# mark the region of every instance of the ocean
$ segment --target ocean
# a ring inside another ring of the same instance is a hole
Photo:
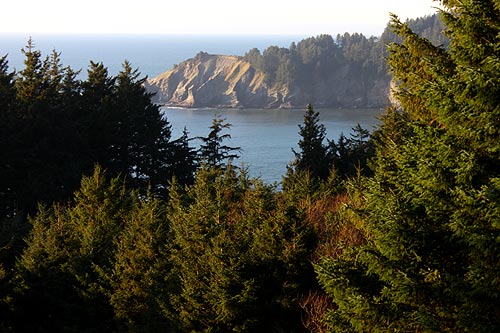
[[[64,66],[70,66],[75,70],[82,68],[81,79],[86,79],[86,69],[90,61],[101,62],[108,67],[110,75],[115,75],[120,71],[122,62],[126,59],[145,76],[153,77],[164,72],[179,63],[194,56],[201,51],[213,54],[244,55],[247,51],[255,47],[262,51],[271,44],[287,48],[293,41],[297,42],[308,36],[245,36],[155,35],[33,35],[33,40],[36,49],[40,50],[44,56],[49,55],[53,49],[61,53],[61,61]],[[267,110],[201,109],[164,108],[163,112],[172,127],[174,139],[180,136],[185,126],[192,137],[206,136],[215,114],[220,115],[233,125],[228,133],[233,137],[226,144],[235,147],[241,147],[240,157],[234,164],[247,166],[250,176],[260,177],[267,183],[279,183],[286,170],[286,166],[294,159],[292,148],[297,149],[297,144],[300,138],[298,125],[302,123],[305,110]],[[378,109],[321,109],[320,114],[320,121],[326,126],[328,139],[337,140],[340,133],[348,135],[357,122],[370,131],[379,123],[378,117],[382,112]],[[27,43],[28,35],[0,35],[0,56],[8,54],[9,66],[11,70],[20,70],[24,67],[22,49]],[[200,143],[195,140],[191,142],[195,146]]]
[[[145,76],[152,78],[170,69],[176,64],[193,57],[201,51],[212,54],[243,55],[252,48],[257,47],[261,52],[267,47],[273,45],[284,47],[289,47],[292,42],[297,42],[308,36],[256,35],[106,35],[86,35],[42,34],[31,36],[36,48],[41,51],[43,56],[50,55],[53,49],[61,53],[61,59],[64,66],[70,66],[75,70],[82,69],[81,78],[86,79],[86,70],[91,60],[95,62],[102,62],[107,67],[111,75],[115,75],[120,71],[123,61],[127,60]],[[8,53],[9,67],[18,71],[23,68],[24,55],[20,51],[26,45],[30,35],[26,34],[0,34],[0,57]]]
[[[222,133],[231,135],[231,138],[224,143],[232,147],[240,147],[239,158],[232,162],[237,166],[247,167],[250,177],[260,177],[267,183],[280,183],[288,165],[295,158],[292,149],[298,150],[298,142],[300,138],[298,125],[303,123],[305,109],[211,109],[207,108],[195,109],[173,108],[164,108],[163,112],[167,119],[171,123],[173,136],[176,138],[180,136],[184,127],[188,130],[190,137],[206,137],[210,130],[209,128],[215,115],[222,117],[226,122],[231,124],[230,130]],[[379,109],[341,109],[326,108],[318,109],[320,122],[325,126],[328,139],[337,141],[341,133],[348,137],[358,123],[367,130],[373,131],[380,122],[379,117],[383,110]],[[200,145],[198,140],[193,140],[192,146]]]

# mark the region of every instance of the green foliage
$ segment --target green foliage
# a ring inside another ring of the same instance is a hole
[[[241,174],[240,178],[230,166],[226,171],[202,168],[197,175],[195,184],[187,189],[185,197],[173,190],[169,216],[174,238],[173,243],[172,261],[179,280],[179,291],[171,297],[181,325],[181,331],[236,331],[240,332],[297,330],[300,326],[297,299],[313,279],[309,258],[314,242],[311,231],[302,225],[300,215],[295,208],[285,206],[275,196],[271,187],[265,185],[260,181],[250,181]]]
[[[96,168],[93,177],[83,177],[81,188],[75,195],[74,204],[66,206],[56,204],[50,209],[40,207],[38,214],[32,220],[33,228],[27,241],[28,245],[17,263],[13,301],[13,318],[12,327],[16,330],[45,330],[86,331],[115,330],[122,326],[134,330],[151,330],[168,327],[168,322],[161,314],[162,297],[166,294],[166,283],[162,280],[169,272],[166,257],[167,231],[158,200],[152,198],[139,202],[137,194],[126,190],[118,177],[108,182],[100,168]]]
[[[293,151],[295,155],[295,161],[288,166],[287,173],[282,180],[283,190],[293,196],[311,195],[318,190],[323,180],[340,192],[342,186],[340,182],[359,175],[370,175],[369,161],[374,155],[374,146],[369,132],[358,124],[347,139],[342,133],[337,141],[329,140],[327,145],[323,143],[326,136],[326,129],[319,121],[319,112],[314,111],[312,105],[308,104],[303,124],[299,126],[301,139],[298,144],[301,152]]]
[[[169,331],[172,325],[169,319],[171,312],[168,294],[173,287],[170,279],[171,265],[168,258],[170,251],[170,242],[168,226],[165,222],[166,218],[162,204],[156,199],[150,197],[146,200],[141,202],[137,208],[131,211],[127,222],[116,241],[116,251],[112,270],[106,274],[105,279],[111,288],[107,294],[110,304],[114,310],[114,316],[119,320],[125,323],[130,331],[141,331],[145,332],[162,331]]]
[[[210,167],[225,169],[228,161],[229,163],[234,159],[239,157],[238,155],[231,152],[239,151],[241,147],[231,147],[223,144],[224,141],[231,138],[231,135],[227,133],[221,134],[222,131],[231,127],[231,123],[226,123],[224,119],[217,115],[215,115],[211,126],[210,127],[210,131],[207,137],[198,137],[202,142],[198,151],[199,159]]]
[[[326,178],[329,172],[329,162],[327,158],[327,151],[326,147],[323,143],[326,135],[326,129],[324,125],[319,123],[319,112],[315,112],[312,105],[309,104],[306,111],[303,124],[299,125],[301,140],[297,143],[300,149],[300,153],[293,151],[295,155],[295,164],[297,170],[310,172],[312,177],[316,177],[322,179]]]
[[[360,332],[413,331],[447,331],[492,332],[500,329],[498,267],[500,251],[498,218],[499,214],[499,169],[498,139],[499,127],[498,72],[495,61],[499,43],[498,6],[497,1],[441,1],[446,9],[442,14],[450,41],[449,51],[415,35],[406,24],[393,17],[392,28],[401,37],[404,43],[391,45],[389,63],[397,82],[396,94],[400,103],[400,110],[390,109],[377,136],[377,155],[373,163],[375,176],[368,180],[365,206],[361,214],[368,237],[365,244],[349,248],[338,258],[325,258],[317,267],[320,282],[335,303],[335,309],[326,316],[332,331]]]
[[[107,68],[101,63],[90,62],[85,82],[76,79],[78,73],[67,67],[62,66],[59,53],[54,50],[50,56],[43,59],[40,51],[36,50],[30,38],[23,52],[25,56],[25,68],[18,73],[8,73],[7,57],[2,57],[0,63],[0,87],[2,94],[0,105],[0,119],[3,125],[0,134],[1,162],[0,193],[2,217],[35,213],[37,202],[49,203],[69,198],[79,184],[82,174],[90,174],[96,162],[101,165],[113,175],[120,174],[129,177],[131,186],[139,189],[144,196],[149,188],[155,195],[167,197],[165,184],[178,172],[182,172],[178,180],[189,182],[196,167],[193,159],[187,159],[182,168],[180,159],[186,148],[182,141],[172,142],[169,122],[162,116],[158,106],[152,104],[150,98],[143,85],[145,79],[125,61],[121,72],[115,77],[109,76]]]
[[[391,26],[403,42],[389,47],[389,60],[399,104],[387,109],[381,128],[371,136],[358,125],[349,136],[323,144],[327,132],[310,104],[302,123],[296,163],[291,165],[279,192],[230,165],[237,149],[223,144],[231,136],[221,132],[231,126],[216,116],[198,154],[205,163],[195,176],[198,157],[190,144],[186,129],[178,140],[171,140],[170,127],[143,88],[144,78],[126,62],[117,77],[110,77],[104,64],[91,62],[86,81],[76,80],[77,72],[63,67],[56,51],[44,59],[30,39],[25,50],[26,66],[20,73],[9,73],[7,57],[0,58],[0,211],[0,330],[15,331],[239,331],[303,331],[305,326],[342,332],[415,331],[454,331],[493,332],[499,330],[500,307],[498,276],[500,253],[498,218],[500,214],[498,48],[500,6],[494,1],[443,1],[447,11],[442,13],[451,44],[421,39],[420,34],[435,36],[441,28],[436,17],[402,23],[394,16]],[[272,47],[261,53],[254,48],[245,57],[277,84],[304,85],[312,94],[319,79],[335,84],[345,71],[359,74],[363,90],[386,73],[381,40],[358,34],[345,34],[335,40],[326,34],[291,45],[289,49]],[[40,207],[27,226],[24,213],[35,213],[36,201],[49,202],[69,198],[69,202]],[[113,178],[108,181],[99,167],[80,181],[81,173],[90,172],[95,162],[101,162]],[[312,264],[327,295],[319,291]],[[325,317],[316,323],[303,319]],[[125,189],[125,180],[136,190]],[[345,82],[346,90],[358,89]]]

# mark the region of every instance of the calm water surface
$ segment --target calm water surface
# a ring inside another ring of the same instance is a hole
[[[184,127],[188,130],[190,137],[207,136],[215,114],[219,115],[232,125],[231,130],[223,133],[230,133],[232,139],[226,142],[229,146],[242,147],[241,157],[235,161],[236,166],[242,164],[249,169],[250,176],[260,177],[268,183],[279,182],[286,171],[286,165],[295,158],[291,148],[298,149],[297,144],[300,138],[298,125],[302,124],[305,111],[296,109],[286,110],[281,109],[277,110],[247,109],[243,110],[227,109],[198,109],[164,108],[163,112],[172,126],[174,139],[179,137]],[[326,126],[327,138],[337,140],[341,133],[347,135],[351,134],[351,129],[359,123],[362,127],[372,131],[379,122],[378,118],[383,111],[379,109],[319,109],[320,115],[320,122]],[[197,147],[200,141],[196,140],[191,143]]]

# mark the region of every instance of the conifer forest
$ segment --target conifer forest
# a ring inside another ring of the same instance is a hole
[[[416,32],[423,21],[403,22],[393,14],[386,33],[392,36],[384,51],[386,70],[391,79],[392,95],[379,127],[372,133],[357,125],[350,134],[330,139],[314,105],[305,105],[303,123],[296,126],[301,139],[279,186],[248,176],[248,170],[238,165],[239,147],[231,146],[231,124],[215,115],[205,137],[191,138],[186,128],[180,137],[173,137],[170,124],[144,87],[145,78],[126,60],[117,76],[110,75],[102,62],[90,62],[86,75],[62,64],[57,50],[43,56],[31,39],[23,49],[26,67],[16,73],[9,68],[8,55],[0,56],[0,330],[8,332],[490,332],[500,332],[500,0],[441,0],[439,27],[445,37],[439,37],[434,30]],[[262,55],[250,51],[245,57],[264,68],[269,51]],[[273,72],[277,81],[295,74],[282,68]],[[307,41],[298,49],[308,53]]]

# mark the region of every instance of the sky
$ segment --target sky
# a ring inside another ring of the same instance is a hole
[[[8,0],[1,4],[3,13],[0,23],[0,33],[72,33],[177,34],[241,34],[316,35],[324,33],[331,34],[347,32],[359,32],[369,36],[381,34],[389,19],[389,12],[397,14],[401,19],[414,18],[435,13],[438,2],[431,0],[304,0],[300,1],[264,0],[188,0],[180,1],[158,0]]]

